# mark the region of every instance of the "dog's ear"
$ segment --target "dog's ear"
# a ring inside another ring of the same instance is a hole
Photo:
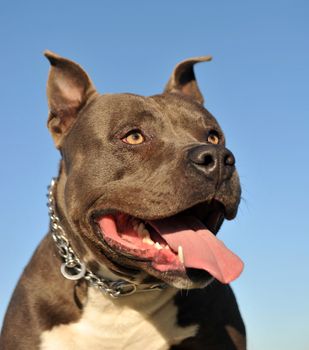
[[[45,51],[44,54],[50,62],[51,67],[47,84],[47,93],[49,109],[48,127],[53,137],[56,147],[60,149],[64,137],[75,122],[79,112],[97,93],[93,84],[84,70],[77,64],[50,51]]]
[[[202,56],[200,57],[196,57],[188,59],[179,63],[175,68],[165,88],[164,92],[169,93],[181,93],[185,95],[189,96],[202,105],[204,103],[204,99],[199,89],[195,76],[193,66],[197,63],[202,62],[209,61],[213,58],[210,56]]]

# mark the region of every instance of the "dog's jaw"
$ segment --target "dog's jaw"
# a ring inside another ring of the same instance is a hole
[[[129,215],[109,210],[104,213],[96,213],[93,226],[98,239],[104,248],[105,252],[112,252],[116,254],[118,263],[120,255],[124,260],[125,267],[133,266],[143,269],[148,273],[174,286],[181,283],[188,288],[194,288],[206,285],[214,276],[224,283],[228,283],[239,275],[242,269],[242,262],[219,241],[214,235],[219,229],[224,217],[224,207],[219,203],[215,201],[210,203],[202,203],[172,217],[159,220],[142,220]],[[170,233],[174,230],[179,231],[172,235],[166,231],[167,225]],[[211,233],[202,222],[201,219],[205,222],[208,228],[213,228]],[[206,257],[210,255],[215,262]],[[182,225],[183,235],[179,230]],[[220,264],[223,258],[224,265]],[[221,265],[219,271],[217,265]]]

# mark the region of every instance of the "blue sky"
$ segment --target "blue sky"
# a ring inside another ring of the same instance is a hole
[[[0,65],[1,133],[0,144],[1,160],[0,183],[0,244],[1,250],[0,321],[17,279],[39,241],[47,231],[46,186],[57,171],[59,156],[46,129],[47,107],[45,88],[49,65],[41,52],[47,48],[78,62],[87,70],[100,92],[131,92],[144,95],[159,93],[163,88],[175,64],[188,57],[211,54],[215,60],[196,66],[196,74],[208,108],[217,118],[226,133],[228,147],[235,153],[243,190],[243,197],[238,216],[233,222],[226,222],[219,235],[246,263],[245,271],[233,285],[247,327],[249,350],[293,349],[304,350],[309,348],[309,281],[308,276],[309,258],[308,187],[309,117],[309,1],[197,1],[136,1],[12,1],[0,1],[0,38],[1,46]]]

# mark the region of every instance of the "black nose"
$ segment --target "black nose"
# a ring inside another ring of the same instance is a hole
[[[199,145],[201,146],[196,146],[189,150],[188,157],[192,164],[200,171],[201,171],[209,178],[220,181],[227,179],[231,176],[235,168],[235,158],[231,151],[230,151],[223,146],[213,145]]]

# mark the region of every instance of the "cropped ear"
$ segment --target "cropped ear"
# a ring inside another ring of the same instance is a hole
[[[210,56],[202,56],[200,57],[196,57],[185,60],[179,63],[175,68],[165,88],[164,92],[169,93],[181,93],[185,95],[189,96],[202,105],[204,103],[204,99],[199,89],[195,76],[193,66],[197,63],[202,62],[209,61],[213,58]]]
[[[47,85],[47,93],[49,109],[48,127],[53,137],[56,147],[60,149],[64,137],[68,132],[76,120],[78,113],[97,93],[93,84],[84,70],[77,64],[50,51],[45,51],[44,53],[51,65]]]

